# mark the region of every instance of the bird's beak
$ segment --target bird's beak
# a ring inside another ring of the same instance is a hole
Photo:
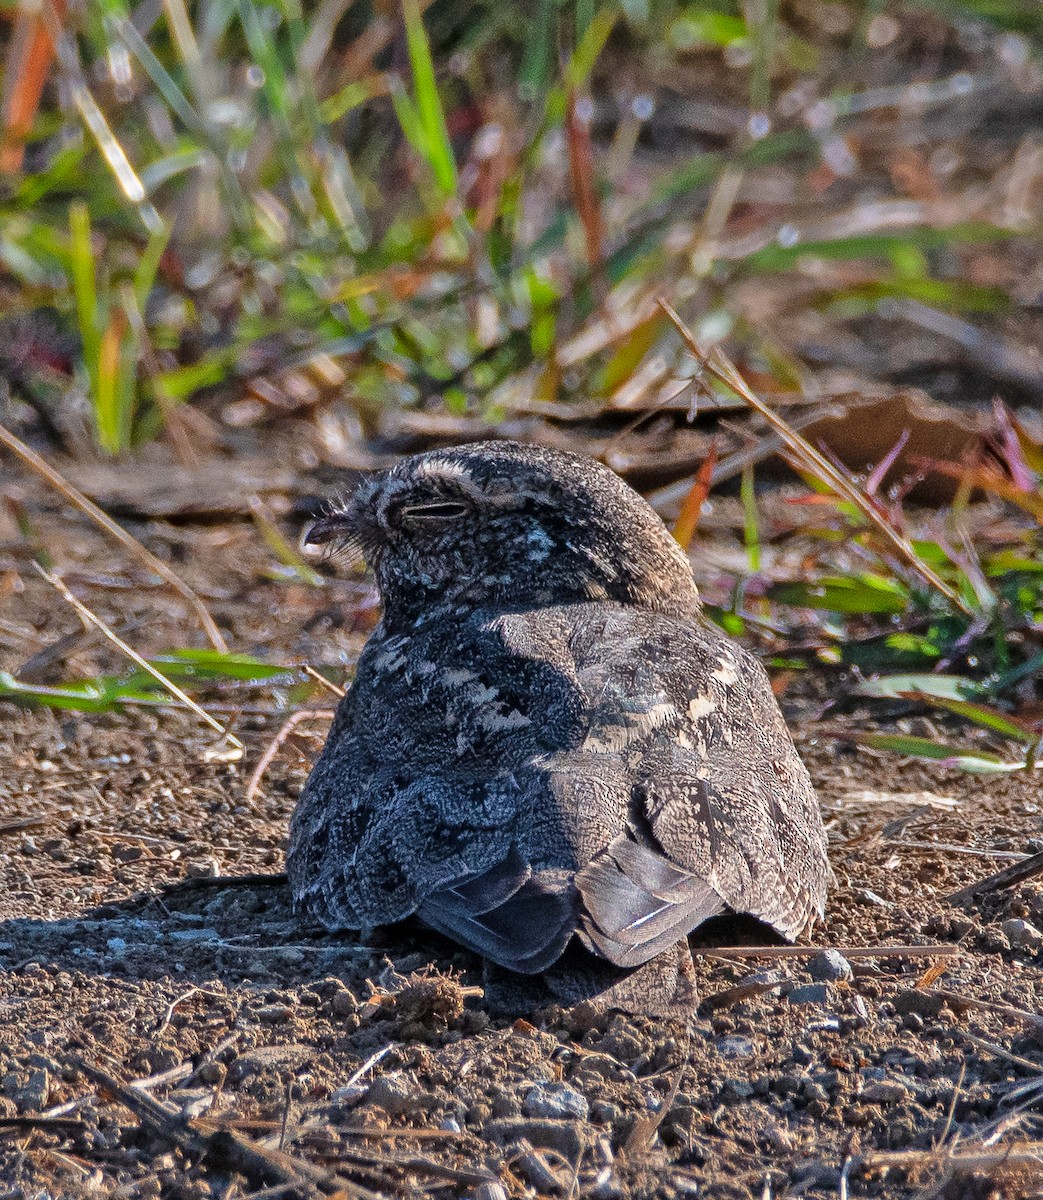
[[[336,513],[321,517],[312,524],[305,534],[303,541],[305,546],[317,546],[340,540],[355,540],[356,529],[355,524],[346,513]]]
[[[375,535],[375,522],[370,506],[364,502],[360,502],[358,494],[337,503],[333,510],[319,517],[305,532],[302,542],[303,548],[324,547],[328,552],[345,554],[350,558],[366,557],[366,549],[379,543],[379,539]]]

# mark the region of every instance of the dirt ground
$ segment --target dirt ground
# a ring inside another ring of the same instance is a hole
[[[299,697],[292,687],[224,689],[206,707],[233,726],[248,748],[242,762],[220,761],[211,731],[189,712],[140,705],[117,715],[0,709],[0,1198],[344,1195],[672,1197],[882,1196],[1017,1197],[1043,1194],[1038,1162],[1018,1147],[1033,1139],[1043,1090],[1043,885],[1033,880],[954,905],[950,893],[1043,849],[1043,802],[1037,777],[978,778],[856,749],[836,731],[859,714],[818,718],[823,698],[843,694],[844,678],[817,674],[784,695],[799,745],[820,793],[837,879],[815,945],[838,947],[845,959],[757,958],[720,948],[696,956],[701,1008],[687,1023],[665,1024],[583,1008],[492,1019],[483,1009],[477,960],[419,929],[380,930],[368,945],[308,929],[292,915],[280,873],[288,818],[318,741],[303,736],[286,744],[253,800],[245,798],[248,775]],[[363,584],[341,576],[320,589],[284,579],[250,523],[130,525],[200,591],[234,649],[334,673],[351,662],[374,615]],[[144,653],[203,641],[186,608],[68,508],[32,491],[24,500],[70,588]],[[46,682],[123,669],[121,661],[29,567],[30,546],[13,527],[1,531],[0,667],[13,670],[37,653],[36,678]],[[301,730],[323,731],[321,715]]]

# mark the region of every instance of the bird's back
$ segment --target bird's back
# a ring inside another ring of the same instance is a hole
[[[400,633],[379,631],[371,640],[292,822],[288,867],[295,896],[326,925],[358,929],[415,915],[508,969],[534,973],[554,962],[572,937],[619,967],[634,967],[676,942],[707,917],[722,911],[750,912],[792,939],[822,910],[829,869],[815,796],[758,662],[710,626],[606,601],[437,618]]]

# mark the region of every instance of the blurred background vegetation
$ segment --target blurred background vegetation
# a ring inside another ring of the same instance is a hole
[[[4,423],[66,467],[111,459],[140,492],[132,464],[172,462],[188,472],[216,459],[248,505],[258,461],[270,474],[370,466],[396,453],[496,434],[594,452],[645,489],[687,545],[697,532],[710,488],[734,482],[735,553],[720,551],[705,589],[717,619],[858,667],[942,672],[956,663],[963,683],[927,687],[921,674],[890,691],[965,706],[982,697],[1019,718],[983,726],[1024,745],[1036,741],[1043,701],[1030,684],[1042,662],[1043,569],[1037,533],[1043,512],[1043,240],[1043,8],[1033,0],[646,0],[460,4],[457,0],[141,0],[6,0],[4,18],[0,216],[0,402]],[[753,476],[779,447],[734,391],[709,376],[656,302],[672,303],[701,347],[723,346],[752,388],[862,483],[865,510],[828,497],[822,476],[805,464],[801,505],[764,517]],[[258,500],[252,517],[292,578],[319,584]],[[949,514],[924,529],[906,516],[907,497]],[[908,554],[874,534],[874,519],[907,541]],[[995,506],[964,520],[972,497]]]
[[[637,414],[677,395],[680,344],[653,302],[667,296],[704,340],[722,340],[763,391],[836,390],[836,375],[925,384],[940,397],[1038,399],[1043,368],[1018,345],[981,350],[974,338],[1031,312],[1020,340],[1033,344],[1043,280],[1039,255],[1042,8],[1030,0],[679,3],[657,0],[507,3],[200,0],[45,2],[6,5],[0,251],[4,351],[11,390],[67,449],[117,454],[160,435],[209,438],[297,416],[321,425],[325,448],[390,430],[389,412],[498,419],[557,403],[597,404]]]

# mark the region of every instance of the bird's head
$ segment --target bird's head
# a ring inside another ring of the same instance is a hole
[[[687,558],[648,504],[608,468],[582,455],[506,442],[489,442],[419,454],[365,480],[348,497],[334,503],[306,534],[306,543],[360,552],[374,570],[387,619],[391,625],[410,624],[427,614],[492,605],[511,608],[602,599],[687,617],[698,609],[698,595]]]

